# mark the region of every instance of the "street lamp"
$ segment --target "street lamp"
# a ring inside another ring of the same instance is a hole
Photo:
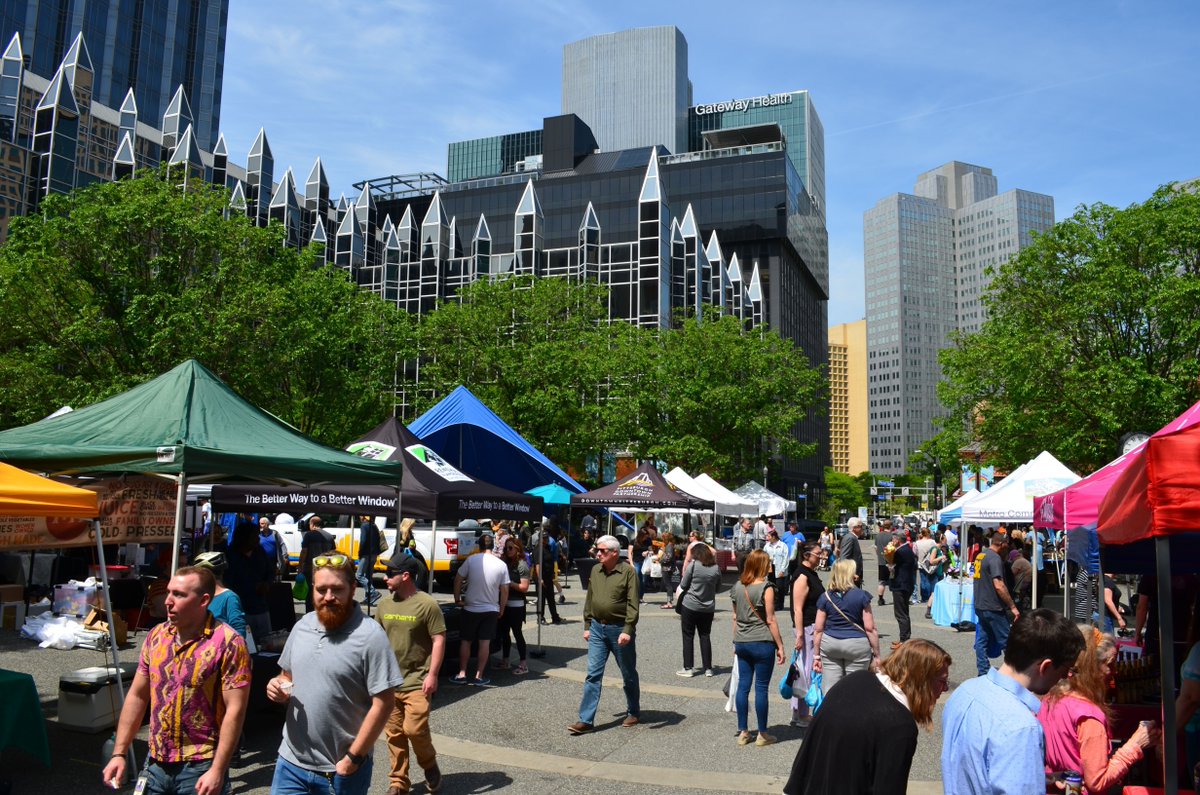
[[[940,461],[939,457],[935,452],[932,456],[920,449],[914,451],[916,454],[924,456],[926,460],[932,462],[933,466],[933,480],[935,495],[934,506],[935,510],[942,508],[942,499],[943,501]]]
[[[768,488],[768,484],[767,480],[768,474],[768,465],[764,462],[762,469],[762,484],[764,488]]]
[[[804,497],[804,517],[807,521],[808,499],[808,492],[809,486],[807,482],[803,483]]]

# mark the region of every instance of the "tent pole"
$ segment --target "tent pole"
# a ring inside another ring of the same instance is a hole
[[[1032,527],[1033,540],[1032,551],[1031,594],[1031,608],[1036,609],[1038,605],[1038,587],[1039,571],[1038,566],[1041,561],[1039,554],[1039,535],[1038,528]]]
[[[109,642],[112,656],[113,666],[116,670],[116,681],[119,703],[124,704],[125,696],[125,690],[119,664],[119,654],[115,629],[114,619],[107,567],[103,546],[100,522],[94,519],[93,528],[96,541],[103,589],[106,618],[108,624]],[[135,780],[139,774],[134,750],[131,745],[128,754],[132,763],[131,767],[132,775],[128,776],[127,780]]]
[[[1166,795],[1178,795],[1178,770],[1174,689],[1175,669],[1173,662],[1174,654],[1174,629],[1171,587],[1170,538],[1166,535],[1155,536],[1157,591],[1159,618],[1159,645],[1160,679],[1162,690],[1162,735],[1165,740],[1163,744],[1163,782]]]
[[[437,529],[437,521],[436,519],[431,522],[431,530],[430,551],[428,571],[428,593],[433,594],[434,578],[434,564],[436,556],[436,545],[437,539],[436,535]]]
[[[171,575],[179,568],[179,553],[186,508],[187,486],[187,477],[185,472],[181,472],[179,476],[177,493],[176,520],[174,529],[171,562]],[[215,508],[210,508],[213,527],[210,533],[210,542],[216,526],[216,515]]]
[[[553,588],[550,589],[550,593],[544,597],[544,584],[543,571],[546,528],[544,524],[538,532],[538,556],[536,585],[537,589],[537,600],[535,604],[538,609],[539,617],[536,625],[537,629],[536,649],[529,654],[538,660],[546,655],[542,645],[542,622],[541,617],[544,613],[545,608],[542,603],[542,598],[553,598]]]

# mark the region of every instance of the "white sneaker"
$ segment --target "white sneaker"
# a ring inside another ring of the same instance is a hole
[[[704,670],[704,676],[710,678],[715,676],[715,670],[711,668]]]
[[[693,677],[697,675],[698,671],[697,669],[684,668],[676,672],[677,676],[688,678]]]

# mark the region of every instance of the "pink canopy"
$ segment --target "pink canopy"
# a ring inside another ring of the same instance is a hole
[[[1041,497],[1034,497],[1033,523],[1037,527],[1063,531],[1096,524],[1100,505],[1115,480],[1128,466],[1144,445],[1140,445],[1129,452],[1112,461],[1081,480],[1063,489]]]

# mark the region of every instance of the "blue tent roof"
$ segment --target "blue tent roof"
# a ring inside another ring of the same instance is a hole
[[[445,398],[409,424],[409,430],[461,471],[501,487],[520,492],[544,485],[556,483],[576,493],[587,491],[583,487],[512,429],[464,386],[458,386]]]

